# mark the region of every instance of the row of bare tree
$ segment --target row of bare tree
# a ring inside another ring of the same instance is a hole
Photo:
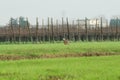
[[[67,39],[71,41],[100,41],[111,40],[113,41],[118,40],[119,42],[120,38],[120,26],[118,25],[114,26],[109,26],[108,24],[104,27],[103,27],[102,23],[103,25],[102,19],[99,27],[96,22],[95,27],[93,27],[88,23],[89,21],[86,17],[83,21],[84,23],[77,22],[74,20],[71,22],[69,22],[68,18],[64,19],[62,17],[61,22],[57,20],[54,23],[53,18],[48,18],[47,23],[48,24],[45,24],[43,19],[41,22],[43,23],[40,25],[39,24],[38,18],[36,18],[36,25],[30,25],[27,18],[27,25],[23,27],[19,25],[13,25],[12,22],[8,25],[0,28],[0,42],[18,43],[23,42],[23,43],[27,42],[31,42],[35,43],[48,41],[51,42],[58,41],[62,41],[64,37],[66,39]]]

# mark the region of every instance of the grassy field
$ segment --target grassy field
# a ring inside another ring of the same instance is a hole
[[[102,56],[98,57],[94,56],[90,57],[76,57],[71,56],[67,58],[62,58],[64,57],[58,58],[52,58],[48,59],[44,58],[36,59],[32,59],[32,60],[27,58],[22,60],[8,60],[8,58],[7,58],[2,61],[2,59],[0,61],[0,80],[120,80],[120,55],[114,55],[110,56]],[[0,44],[0,55],[19,55],[23,56],[36,55],[53,54],[51,55],[60,54],[65,54],[92,53],[108,53],[119,54],[120,50],[120,42],[77,42],[75,43],[71,43],[68,45],[64,45],[63,43],[59,43],[49,44],[51,43],[37,44]],[[3,56],[0,56],[1,59]]]
[[[42,44],[12,44],[6,45],[8,44],[1,44],[0,47],[0,54],[10,54],[25,55],[35,55],[50,54],[63,54],[78,53],[89,53],[100,52],[115,53],[119,53],[120,51],[120,42],[77,42],[75,43],[70,43],[69,45],[65,45],[62,43],[57,43],[51,44],[53,43],[49,44],[51,43],[44,44],[46,43]]]
[[[71,58],[61,58],[47,59],[43,59],[27,60],[9,61],[0,61],[0,80],[120,80],[120,56],[106,56],[102,57],[103,56],[99,57],[89,57]]]

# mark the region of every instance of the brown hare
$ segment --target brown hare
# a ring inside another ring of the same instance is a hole
[[[64,45],[68,45],[69,41],[67,39],[63,38]]]

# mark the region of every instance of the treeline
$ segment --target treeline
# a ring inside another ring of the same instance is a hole
[[[12,22],[12,19],[9,24],[10,25],[3,26],[5,27],[0,27],[0,42],[3,43],[3,42],[8,43],[26,43],[30,42],[35,43],[43,42],[47,42],[62,41],[63,39],[64,38],[69,40],[70,41],[109,41],[107,40],[114,41],[119,41],[120,39],[120,26],[116,24],[116,26],[111,26],[107,23],[106,22],[106,26],[103,27],[102,17],[101,19],[101,23],[100,21],[99,26],[97,22],[95,22],[97,23],[93,25],[95,26],[89,24],[89,19],[85,18],[84,20],[74,20],[70,22],[68,18],[63,18],[60,20],[53,20],[53,18],[48,18],[46,22],[48,23],[46,24],[44,20],[41,20],[41,22],[38,21],[38,18],[36,18],[36,25],[30,25],[30,24],[27,18],[26,21],[27,22],[25,26],[18,25],[14,25]],[[41,23],[43,24],[40,24]]]

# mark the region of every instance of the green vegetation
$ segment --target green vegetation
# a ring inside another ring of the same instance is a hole
[[[120,59],[120,55],[115,55],[117,56],[107,56],[95,57],[97,56],[89,57],[83,57],[75,58],[72,56],[71,56],[68,58],[59,58],[43,59],[45,58],[38,59],[28,60],[30,59],[18,60],[13,61],[6,58],[3,62],[2,59],[1,59],[0,63],[0,80],[120,80],[120,63],[119,65]],[[120,42],[80,42],[72,43],[72,42],[68,44],[70,45],[65,45],[62,43],[56,43],[52,44],[48,43],[40,44],[8,44],[10,45],[5,44],[1,44],[0,47],[0,55],[16,55],[26,56],[33,55],[54,54],[68,54],[87,53],[113,53],[115,54],[120,52]],[[3,57],[3,56],[0,56],[0,58],[4,58]],[[4,56],[5,59],[6,56]]]
[[[120,63],[119,65],[120,60],[120,56],[105,56],[103,57],[90,57],[72,58],[62,58],[46,59],[42,59],[28,60],[10,61],[0,61],[0,80],[120,80]]]
[[[34,55],[49,54],[62,54],[77,53],[91,53],[89,52],[93,53],[91,52],[95,53],[94,52],[114,53],[119,53],[120,51],[120,42],[80,42],[72,43],[72,42],[68,44],[70,45],[65,45],[62,43],[57,43],[51,44],[53,43],[49,44],[51,43],[37,44],[12,44],[6,45],[8,44],[1,44],[0,47],[0,54],[10,54],[25,55]]]

